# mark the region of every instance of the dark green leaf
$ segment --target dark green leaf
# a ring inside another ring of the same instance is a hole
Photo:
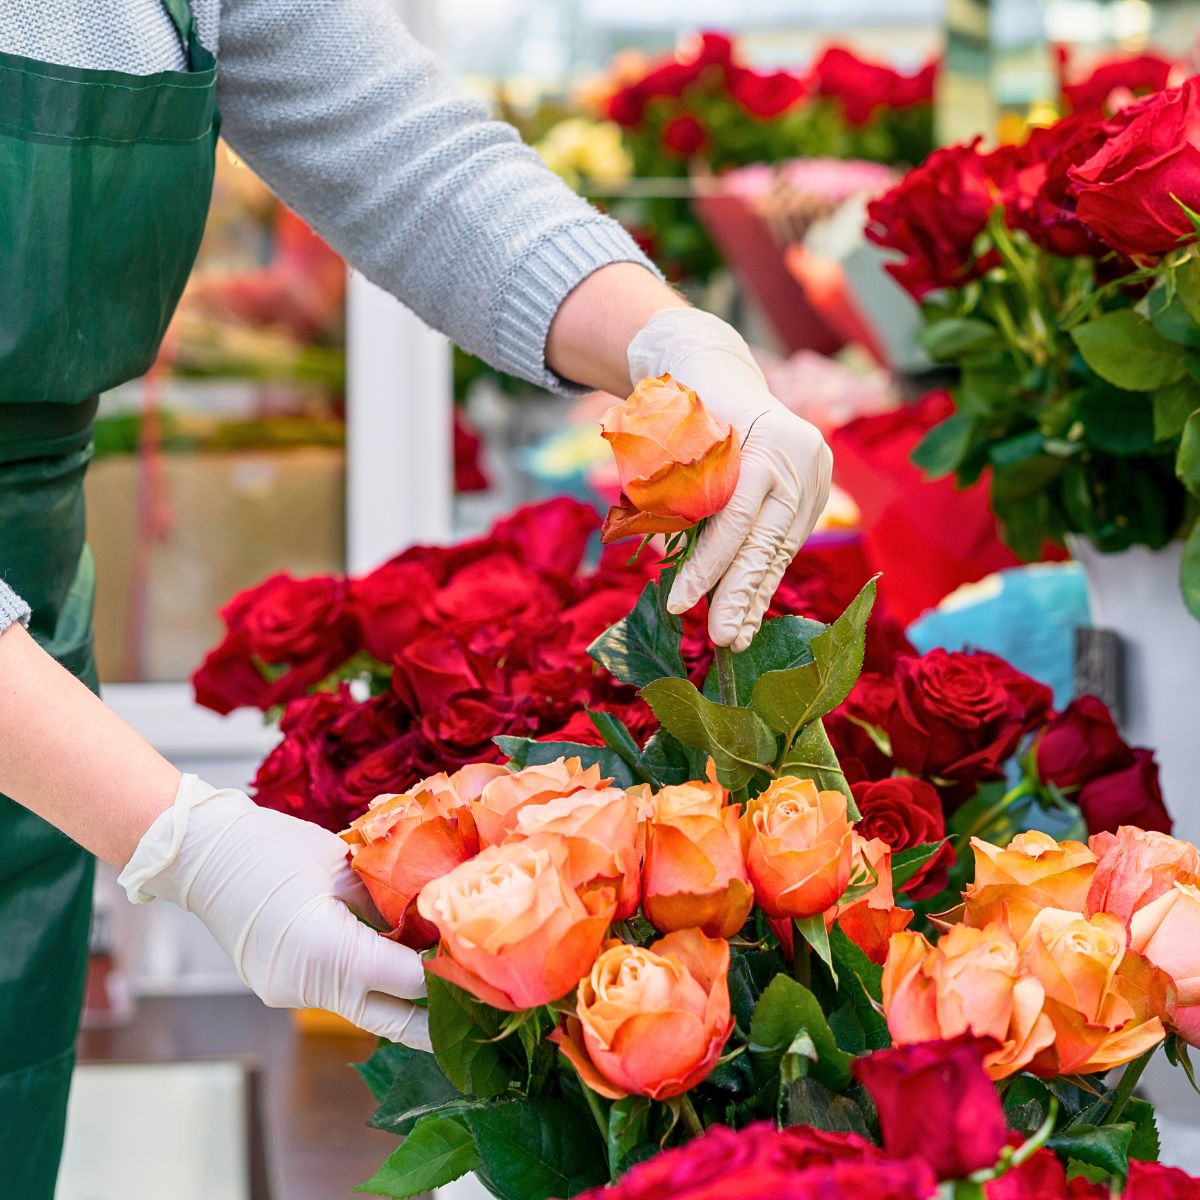
[[[1135,1126],[1129,1149],[1129,1158],[1140,1161],[1157,1161],[1160,1154],[1160,1143],[1155,1110],[1151,1102],[1134,1097],[1129,1100],[1123,1113],[1123,1118]]]
[[[713,757],[721,783],[733,791],[746,785],[757,771],[773,763],[777,749],[777,738],[753,709],[727,706],[707,700],[688,680],[665,678],[654,681],[639,692],[664,728],[681,741]]]
[[[774,977],[787,971],[786,963],[776,950],[745,950],[733,949],[731,953],[728,981],[732,1012],[742,1033],[748,1033],[754,1009],[762,993]]]
[[[390,1083],[381,1095],[376,1095],[379,1106],[371,1119],[371,1125],[399,1134],[407,1134],[423,1112],[460,1098],[461,1093],[442,1071],[433,1055],[403,1046],[388,1045],[380,1048],[368,1063],[358,1068],[375,1095],[375,1087],[367,1073],[375,1062],[374,1077],[377,1081],[383,1077],[382,1063],[377,1063],[385,1050],[403,1052],[388,1055],[385,1068],[391,1072]]]
[[[1175,280],[1178,298],[1194,323],[1200,325],[1200,260],[1192,257],[1176,269]]]
[[[642,762],[645,770],[663,785],[680,784],[690,780],[704,778],[706,756],[701,751],[685,745],[666,730],[660,728],[647,741],[642,754]]]
[[[1155,441],[1168,441],[1180,435],[1188,418],[1200,408],[1200,391],[1195,381],[1187,377],[1156,391],[1151,395]]]
[[[1120,456],[1134,456],[1144,454],[1153,447],[1155,440],[1153,406],[1142,394],[1099,386],[1085,391],[1079,400],[1078,415],[1083,424],[1088,443],[1108,453]]]
[[[401,1073],[408,1065],[412,1057],[418,1055],[428,1059],[428,1055],[397,1043],[382,1041],[366,1062],[353,1064],[354,1069],[362,1079],[375,1100],[380,1101],[386,1096]]]
[[[1181,575],[1180,579],[1183,596],[1187,608],[1196,619],[1200,621],[1200,519],[1194,523],[1185,543],[1181,566]]]
[[[850,788],[821,720],[817,719],[807,726],[792,743],[784,760],[780,765],[779,774],[812,780],[820,790],[838,790],[847,797],[848,809],[852,820],[858,820],[860,816]]]
[[[355,1188],[355,1192],[364,1192],[402,1199],[433,1190],[457,1179],[480,1165],[480,1158],[471,1134],[458,1118],[433,1115],[418,1121],[409,1134],[373,1177]]]
[[[822,913],[812,917],[793,920],[794,931],[798,933],[828,968],[832,976],[835,987],[839,984],[837,972],[833,962],[828,930]]]
[[[830,1132],[851,1132],[865,1138],[870,1138],[870,1131],[862,1109],[850,1098],[831,1091],[815,1078],[803,1076],[787,1085],[784,1097],[785,1124],[790,1125],[804,1125]]]
[[[664,677],[687,677],[680,650],[681,625],[677,617],[663,618],[658,595],[659,584],[652,581],[647,583],[634,609],[624,618],[598,637],[587,650],[590,655],[621,682],[640,687]]]
[[[937,854],[945,843],[945,838],[940,841],[925,843],[894,853],[891,859],[893,889],[900,889],[927,863]]]
[[[1088,366],[1102,378],[1118,387],[1134,391],[1153,391],[1180,378],[1185,368],[1181,350],[1156,330],[1147,320],[1130,308],[1107,313],[1071,330],[1071,336]]]
[[[500,1044],[493,1041],[500,1032],[501,1014],[478,1001],[464,990],[430,973],[427,977],[430,1031],[438,1064],[452,1083],[464,1094],[482,1097],[498,1095],[507,1089],[510,1074]]]
[[[766,621],[745,651],[733,657],[737,699],[739,705],[750,705],[754,685],[764,672],[789,669],[813,662],[809,644],[813,637],[821,633],[826,627],[820,622],[792,615],[786,615]],[[715,666],[708,672],[703,693],[711,700],[719,700],[719,688]]]
[[[875,598],[876,580],[871,579],[843,613],[823,632],[811,640],[810,647],[814,660],[811,664],[784,671],[767,672],[760,677],[754,688],[753,705],[772,728],[793,737],[806,725],[829,712],[845,699],[862,669],[865,645],[865,632]]]
[[[614,752],[625,764],[634,778],[641,782],[655,783],[657,781],[648,775],[641,760],[641,750],[630,732],[620,718],[609,712],[595,711],[584,708],[587,715],[603,739],[605,746]]]
[[[647,1098],[639,1096],[628,1096],[612,1103],[609,1111],[608,1134],[608,1160],[611,1165],[611,1176],[613,1182],[632,1165],[656,1152],[658,1148],[649,1135],[651,1103]]]
[[[1109,1174],[1124,1177],[1128,1171],[1129,1150],[1134,1130],[1133,1123],[1123,1122],[1117,1124],[1098,1126],[1078,1123],[1051,1136],[1048,1143],[1050,1148],[1068,1157],[1093,1167],[1098,1167]]]
[[[1045,437],[1039,429],[1032,429],[1003,439],[988,445],[988,457],[993,466],[1002,468],[1023,465],[1042,457],[1045,444]]]
[[[525,737],[509,735],[500,735],[493,739],[510,761],[510,765],[518,769],[533,765],[543,765],[561,758],[579,758],[583,767],[598,765],[603,776],[612,778],[619,787],[628,787],[640,781],[620,755],[608,747],[560,741],[539,741]]]
[[[911,453],[911,461],[923,470],[928,478],[938,478],[952,473],[964,462],[972,446],[978,427],[976,419],[960,413],[955,413],[928,431]]]
[[[857,947],[836,924],[830,934],[830,948],[839,981],[839,995],[846,998],[862,1026],[868,1049],[873,1050],[887,1048],[893,1043],[885,1019],[875,1006],[881,999],[881,967],[871,962],[858,946]]]
[[[1180,480],[1193,495],[1200,497],[1200,408],[1190,415],[1183,428],[1180,446],[1176,460],[1176,472]]]
[[[979,319],[950,317],[936,322],[924,328],[917,339],[933,360],[940,362],[954,361],[966,356],[997,348],[1000,343],[998,331],[993,325]]]
[[[547,1098],[500,1103],[465,1114],[489,1180],[500,1200],[546,1200],[569,1197],[608,1181],[604,1147],[592,1122],[580,1119],[578,1112],[560,1100]]]
[[[852,1056],[841,1049],[818,1001],[811,991],[787,975],[779,975],[767,987],[756,1005],[750,1026],[751,1054],[756,1076],[765,1081],[779,1072],[782,1059],[797,1037],[804,1032],[811,1040],[818,1057],[810,1070],[816,1078],[836,1090],[844,1089],[850,1081]]]
[[[828,1020],[839,1046],[851,1055],[865,1054],[869,1049],[866,1039],[866,1033],[852,1005],[848,1002],[828,1014]]]

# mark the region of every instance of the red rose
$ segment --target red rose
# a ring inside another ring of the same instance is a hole
[[[1046,1149],[1039,1149],[1019,1167],[1007,1171],[996,1180],[987,1183],[984,1190],[987,1200],[1063,1200],[1076,1194],[1068,1190],[1065,1170],[1055,1153]],[[1008,1143],[1015,1148],[1025,1139],[1019,1134],[1010,1134]],[[1109,1197],[1106,1187],[1103,1192],[1094,1194]]]
[[[356,631],[348,610],[348,590],[346,581],[329,576],[295,579],[285,574],[276,574],[236,599],[222,614],[233,628],[243,631],[251,652],[267,663],[298,663],[313,659],[332,660],[330,669],[350,656],[353,651]]]
[[[896,851],[945,838],[945,824],[941,801],[935,788],[922,780],[901,776],[872,782],[864,781],[852,785],[853,796],[861,814],[856,830],[864,839],[879,838]],[[954,849],[947,843],[900,889],[917,899],[923,899],[936,894],[945,888],[949,869],[955,862]]]
[[[1158,766],[1150,749],[1133,749],[1132,764],[1123,769],[1099,776],[1085,783],[1075,798],[1083,814],[1089,833],[1114,832],[1123,824],[1170,834],[1174,824],[1165,806],[1160,788]]]
[[[392,682],[393,691],[417,714],[434,710],[456,694],[479,689],[482,684],[480,666],[452,629],[437,629],[409,642],[395,657]]]
[[[558,606],[558,597],[550,586],[528,565],[522,562],[515,551],[490,554],[462,566],[445,582],[432,598],[432,609],[439,621],[458,630],[468,629],[480,624],[508,623],[554,611]]]
[[[365,806],[378,795],[404,792],[424,775],[424,764],[415,757],[423,746],[419,731],[410,730],[369,753],[346,771],[342,779],[342,785],[348,799],[356,798]]]
[[[808,83],[803,77],[784,70],[767,73],[761,73],[749,68],[738,67],[730,70],[728,84],[731,97],[752,116],[765,120],[775,119],[802,101],[808,93]]]
[[[707,144],[707,134],[703,125],[699,119],[689,114],[682,114],[671,118],[663,129],[661,137],[662,146],[667,151],[680,157],[691,157],[699,153]]]
[[[363,642],[369,653],[382,662],[390,662],[422,629],[428,620],[428,601],[435,593],[440,580],[427,563],[414,559],[406,561],[392,560],[365,576],[350,582],[350,607],[362,631]]]
[[[886,1153],[895,1158],[919,1157],[928,1162],[940,1180],[964,1179],[977,1170],[994,1167],[1007,1138],[1006,1121],[999,1097],[982,1064],[983,1049],[973,1038],[917,1043],[877,1052],[854,1061],[854,1076],[865,1086],[877,1108]]]
[[[513,723],[514,712],[510,698],[482,692],[458,694],[435,710],[425,714],[421,722],[421,731],[433,749],[445,755],[447,765],[445,769],[473,761],[488,762],[498,760],[499,752],[493,741],[494,736],[508,732]]]
[[[1195,236],[1191,222],[1175,198],[1194,209],[1200,206],[1200,80],[1190,79],[1181,87],[1152,94],[1122,110],[1104,126],[1106,140],[1093,156],[1069,171],[1080,221],[1108,244],[1128,256],[1154,256],[1176,248],[1181,238]]]
[[[1129,1174],[1122,1200],[1194,1200],[1200,1193],[1200,1180],[1178,1168],[1155,1162],[1143,1162],[1134,1160],[1129,1163]]]
[[[1044,781],[1064,790],[1077,787],[1099,776],[1127,768],[1135,762],[1133,752],[1121,737],[1106,705],[1095,696],[1087,695],[1073,700],[1063,712],[1051,718],[1034,747],[1038,775]]]
[[[893,760],[880,748],[867,726],[882,731],[895,700],[895,684],[891,673],[863,672],[844,703],[824,718],[825,728],[849,783],[865,780],[881,780],[891,777],[893,770]]]
[[[210,652],[193,675],[192,682],[197,703],[224,715],[244,706],[267,709],[275,702],[272,698],[277,689],[265,679],[252,657],[244,639],[240,636],[232,635],[225,638],[220,645]]]
[[[480,463],[481,438],[457,404],[453,411],[453,433],[454,489],[459,493],[486,491],[490,486],[490,482]]]
[[[1154,54],[1143,54],[1131,57],[1123,56],[1107,59],[1097,64],[1086,78],[1075,84],[1063,84],[1062,91],[1074,112],[1094,111],[1104,108],[1113,92],[1118,90],[1138,95],[1159,91],[1167,87],[1173,67],[1171,62]]]
[[[990,259],[975,259],[973,244],[985,227],[996,196],[976,139],[973,143],[935,150],[922,165],[910,171],[897,186],[869,204],[866,236],[876,244],[901,252],[904,262],[887,264],[887,269],[917,300],[936,288],[959,287],[982,274],[991,264]]]
[[[863,59],[843,47],[831,46],[824,51],[813,65],[812,76],[817,94],[837,100],[847,120],[854,126],[865,125],[880,108],[905,108],[917,103],[931,103],[937,62],[928,63],[914,76],[904,76],[887,65]]]
[[[1049,689],[1019,672],[998,657],[986,652],[962,653],[936,649],[921,657],[901,657],[895,670],[896,702],[885,723],[896,765],[914,775],[969,783],[981,778],[1000,778],[1000,765],[1015,752],[1022,736],[1043,721],[1052,699]]]
[[[529,567],[552,574],[573,576],[580,567],[590,539],[600,528],[600,519],[593,507],[567,497],[558,497],[539,503],[520,507],[494,525],[488,539],[507,540],[520,549],[522,559]]]

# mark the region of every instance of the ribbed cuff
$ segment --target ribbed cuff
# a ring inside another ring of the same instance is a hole
[[[31,611],[28,605],[4,583],[0,580],[0,633],[16,623],[28,626],[31,615]]]
[[[509,373],[564,395],[581,394],[592,389],[567,381],[549,369],[545,361],[545,348],[551,322],[567,295],[588,276],[601,267],[615,263],[630,262],[643,266],[659,278],[663,276],[618,222],[599,214],[559,227],[542,237],[523,255],[501,289],[494,324],[498,367]]]

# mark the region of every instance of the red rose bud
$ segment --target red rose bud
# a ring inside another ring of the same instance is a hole
[[[1107,707],[1097,697],[1088,695],[1072,701],[1066,710],[1052,718],[1036,742],[1035,756],[1038,775],[1044,781],[1064,790],[1078,787],[1099,776],[1127,768],[1134,764],[1134,753],[1121,737]]]
[[[920,1157],[930,1164],[940,1180],[963,1179],[976,1171],[994,1166],[1008,1134],[1000,1099],[982,1064],[984,1045],[970,1037],[945,1041],[917,1043],[877,1052],[855,1061],[854,1073],[870,1094],[877,1107],[885,1150],[893,1158]]]
[[[945,822],[940,799],[935,788],[923,780],[903,776],[873,781],[863,781],[852,785],[852,791],[861,816],[855,828],[864,839],[879,839],[888,844],[894,852],[945,838]],[[918,900],[934,895],[946,886],[948,872],[955,860],[954,849],[947,843],[906,882],[901,889]]]
[[[1089,833],[1116,832],[1121,825],[1136,826],[1142,829],[1170,833],[1174,825],[1164,803],[1159,782],[1158,766],[1150,749],[1133,749],[1133,762],[1127,768],[1098,777],[1085,784],[1075,798],[1083,814]]]

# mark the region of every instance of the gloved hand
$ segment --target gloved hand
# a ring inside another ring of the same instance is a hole
[[[732,426],[743,438],[739,483],[726,508],[709,519],[689,560],[680,570],[668,598],[668,609],[677,614],[688,610],[715,586],[710,608],[709,633],[714,643],[744,651],[757,631],[784,572],[812,530],[828,499],[833,458],[819,431],[774,399],[743,338],[725,322],[700,310],[681,308],[659,311],[634,337],[627,351],[631,380],[667,373],[694,391],[717,419]]]
[[[337,1013],[361,1028],[416,1048],[430,1050],[427,1013],[408,1001],[425,994],[424,973],[418,954],[383,937],[355,918],[380,919],[364,887],[347,863],[345,843],[331,833],[305,821],[259,807],[238,790],[216,790],[193,775],[182,776],[174,806],[161,814],[145,833],[119,879],[134,903],[162,897],[197,915],[236,965],[242,980],[270,1007],[313,1007]]]

